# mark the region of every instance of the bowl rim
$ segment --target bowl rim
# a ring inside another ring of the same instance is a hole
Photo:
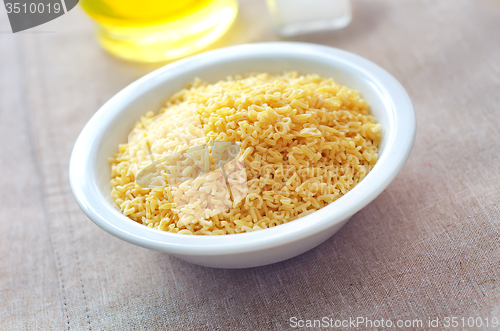
[[[264,42],[226,47],[198,54],[166,65],[146,75],[127,86],[110,99],[95,113],[82,130],[74,146],[71,156],[69,170],[70,185],[75,199],[85,214],[97,225],[106,231],[126,241],[144,247],[179,255],[229,255],[270,249],[308,237],[334,226],[359,211],[373,200],[387,187],[401,169],[409,156],[415,140],[416,130],[416,118],[410,98],[401,84],[389,73],[374,63],[350,52],[323,45],[297,42]],[[377,88],[384,96],[385,100],[392,108],[391,119],[394,123],[385,151],[369,174],[357,185],[346,194],[332,203],[306,216],[278,226],[253,232],[218,236],[193,236],[171,233],[146,227],[133,221],[125,216],[107,201],[97,186],[95,170],[95,160],[100,141],[96,138],[111,124],[111,114],[119,114],[128,101],[146,91],[151,81],[163,81],[189,67],[198,64],[222,63],[224,59],[254,55],[265,56],[275,53],[283,53],[301,56],[315,55],[325,57],[356,70],[376,83]],[[390,154],[390,158],[383,155]]]

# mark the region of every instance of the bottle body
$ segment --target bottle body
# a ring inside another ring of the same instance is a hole
[[[174,60],[191,54],[201,50],[221,37],[229,28],[236,16],[238,8],[238,0],[144,0],[140,1],[130,0],[81,0],[81,6],[98,24],[98,39],[102,47],[113,55],[129,60],[143,62],[156,62]]]
[[[278,33],[283,36],[288,37],[311,32],[339,29],[348,25],[352,18],[350,0],[267,0],[268,7],[274,20],[275,27]]]

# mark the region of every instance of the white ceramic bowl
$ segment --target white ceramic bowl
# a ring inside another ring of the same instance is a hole
[[[69,172],[71,185],[75,198],[86,215],[105,231],[136,245],[164,252],[184,260],[200,265],[224,268],[239,268],[260,266],[285,260],[300,254],[320,244],[340,229],[350,217],[364,207],[383,191],[395,177],[409,156],[415,138],[416,122],[412,104],[404,88],[387,72],[371,62],[356,55],[334,48],[313,44],[286,42],[274,42],[242,45],[215,50],[190,57],[165,66],[141,78],[124,89],[102,106],[83,129],[73,149]],[[324,77],[332,77],[339,83],[359,91],[364,99],[371,105],[371,111],[383,128],[379,159],[372,171],[353,189],[335,202],[307,216],[276,227],[249,233],[220,236],[191,236],[164,232],[141,225],[123,215],[110,197],[110,166],[107,159],[114,154],[119,143],[127,142],[127,136],[140,116],[151,110],[157,111],[168,96],[182,88],[196,77],[209,82],[214,82],[227,76],[256,71],[274,73],[280,72],[294,70],[302,74],[316,73]]]

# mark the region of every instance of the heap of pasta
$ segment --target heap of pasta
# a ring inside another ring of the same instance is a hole
[[[205,83],[198,79],[168,99],[158,114],[149,112],[132,132],[127,143],[119,146],[119,150],[110,160],[112,168],[112,197],[124,214],[133,220],[149,227],[180,234],[215,235],[242,233],[273,227],[307,215],[331,203],[344,195],[362,180],[377,162],[381,127],[370,114],[368,105],[357,92],[319,75],[300,75],[295,72],[287,72],[281,75],[258,73],[227,78],[214,84]],[[231,142],[233,163],[214,164],[217,142]],[[151,182],[138,180],[147,171]],[[201,170],[196,173],[195,164]],[[211,204],[219,207],[210,209]],[[152,163],[156,168],[151,172]]]

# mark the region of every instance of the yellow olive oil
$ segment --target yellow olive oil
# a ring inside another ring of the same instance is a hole
[[[103,48],[116,56],[133,61],[148,62],[155,62],[173,60],[196,52],[206,47],[222,36],[229,28],[236,16],[238,5],[237,0],[83,0],[79,2],[83,8],[99,25],[98,36],[99,41]]]

